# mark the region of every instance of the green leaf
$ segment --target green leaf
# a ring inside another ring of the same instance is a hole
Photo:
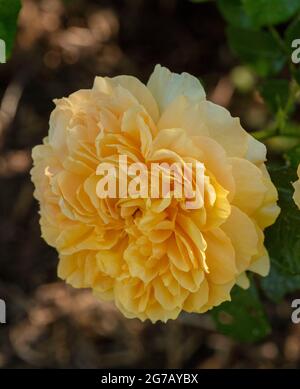
[[[271,270],[268,276],[261,279],[261,286],[266,296],[272,301],[276,303],[280,302],[286,294],[294,292],[300,290],[300,275],[287,275],[281,272],[275,267],[271,267]]]
[[[251,18],[245,11],[244,7],[241,0],[218,0],[217,5],[220,12],[226,21],[230,24],[236,27],[249,28],[255,28],[256,26],[254,22]]]
[[[280,131],[281,134],[285,136],[292,137],[294,137],[298,139],[298,143],[300,143],[300,123],[288,122]]]
[[[285,32],[285,40],[286,44],[289,49],[293,50],[291,47],[293,40],[298,39],[300,38],[300,21],[298,17],[297,19],[292,22],[288,27]]]
[[[289,81],[282,79],[270,79],[264,81],[261,85],[259,89],[261,95],[265,101],[271,112],[276,113],[279,109],[284,108],[287,103],[289,96]]]
[[[260,26],[266,26],[273,25],[285,22],[291,18],[300,8],[300,2],[297,0],[242,0],[244,5],[245,10],[251,18],[253,20]]]
[[[212,317],[215,322],[218,331],[239,341],[248,342],[258,341],[270,333],[270,326],[260,301],[259,296],[253,281],[252,280],[250,288],[245,291],[236,285],[231,293],[232,301],[223,303],[219,306],[213,309],[211,313]]]
[[[17,20],[19,12],[21,8],[21,0],[0,0],[0,18],[1,16],[0,25],[0,39],[4,40],[6,47],[6,59],[10,56],[13,46],[15,36],[17,27]]]
[[[300,213],[293,200],[294,189],[291,184],[297,180],[296,169],[290,166],[278,166],[269,169],[273,183],[277,188],[279,195],[279,205],[281,209],[281,212],[275,224],[268,228],[265,232],[265,244],[270,256],[272,265],[276,267],[281,272],[292,275],[300,275]]]
[[[262,31],[250,30],[229,26],[227,30],[227,34],[230,46],[233,52],[240,57],[242,61],[250,65],[259,75],[264,76],[275,74],[279,72],[283,67],[286,61],[285,54],[280,50],[274,37],[268,32]]]

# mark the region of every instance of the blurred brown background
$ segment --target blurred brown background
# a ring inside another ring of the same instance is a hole
[[[186,0],[100,0],[96,1],[24,0],[19,22],[17,39],[13,55],[7,64],[0,66],[0,296],[7,304],[7,325],[0,325],[0,368],[107,368],[118,367],[269,368],[300,367],[300,327],[291,323],[290,298],[276,306],[265,301],[267,312],[273,327],[273,334],[256,345],[240,344],[215,332],[208,316],[183,315],[177,321],[153,325],[123,318],[111,303],[96,302],[89,291],[75,291],[56,278],[57,254],[41,240],[38,219],[38,207],[32,196],[33,187],[29,178],[31,148],[47,135],[49,114],[53,108],[52,99],[68,95],[79,88],[90,88],[96,75],[133,74],[146,81],[156,63],[160,63],[177,72],[187,71],[201,78],[210,99],[230,109],[233,115],[239,115],[246,130],[258,130],[268,122],[269,116],[255,88],[256,79],[249,71],[238,64],[228,49],[225,34],[225,26],[213,3],[196,4]]]

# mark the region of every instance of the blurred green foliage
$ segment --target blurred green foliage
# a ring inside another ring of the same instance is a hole
[[[291,293],[295,291],[299,290],[300,280],[300,275],[294,275],[286,274],[279,270],[274,266],[272,266],[269,274],[266,278],[262,279],[261,284],[263,290],[265,294],[269,299],[275,303],[279,303],[284,297],[287,293]]]
[[[16,32],[17,28],[17,21],[19,12],[21,8],[21,0],[0,0],[0,39],[3,39],[6,45],[6,58],[8,59],[11,54],[14,42]]]
[[[300,99],[300,66],[292,62],[292,42],[296,39],[300,39],[300,1],[288,0],[216,0],[216,5],[228,25],[226,29],[229,47],[239,60],[253,71],[258,81],[258,91],[269,110],[271,117],[270,126],[252,134],[258,139],[265,142],[277,158],[268,166],[273,181],[278,190],[281,213],[274,225],[266,230],[265,243],[271,259],[271,271],[267,277],[259,279],[261,289],[267,297],[276,302],[283,298],[286,294],[300,289],[300,213],[293,200],[293,183],[297,178],[296,170],[300,161],[300,125],[295,116]],[[237,286],[233,290],[231,302],[227,302],[216,308],[211,313],[219,331],[241,341],[257,341],[269,333],[269,326],[252,279],[251,288],[243,290]]]
[[[279,196],[279,205],[281,208],[281,212],[275,224],[268,228],[265,235],[265,242],[268,249],[272,264],[278,271],[287,275],[300,275],[300,214],[292,197],[294,191],[291,183],[296,180],[296,169],[290,166],[280,165],[281,166],[270,167],[269,169],[271,176],[273,182],[277,188]]]
[[[245,11],[249,16],[252,21],[258,26],[265,26],[274,25],[285,22],[291,18],[300,8],[300,1],[290,0],[242,0],[243,7]]]
[[[215,321],[217,330],[226,335],[230,336],[239,341],[250,342],[258,341],[270,333],[270,326],[262,306],[257,289],[252,279],[250,286],[246,291],[237,286],[236,285],[231,293],[231,301],[225,302],[212,310],[212,317]]]
[[[286,57],[280,48],[278,47],[274,38],[269,32],[257,30],[240,28],[241,27],[229,26],[227,29],[227,34],[230,46],[233,52],[244,62],[251,66],[258,75],[263,76],[273,75],[279,72],[283,67],[286,61]]]
[[[289,95],[289,81],[285,79],[268,79],[263,81],[259,87],[259,90],[261,95],[265,101],[268,107],[272,113],[276,114],[278,110],[283,109],[286,105],[288,101]]]

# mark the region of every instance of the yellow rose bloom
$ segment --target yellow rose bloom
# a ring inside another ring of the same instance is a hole
[[[294,193],[293,198],[298,208],[300,209],[300,164],[298,167],[297,174],[299,178],[294,184],[293,182],[293,186],[295,190]]]
[[[269,273],[269,258],[264,245],[264,229],[273,223],[278,215],[277,192],[271,181],[265,166],[266,154],[265,146],[256,140],[243,129],[238,118],[233,118],[227,110],[206,100],[205,92],[198,79],[186,73],[176,74],[158,64],[146,85],[132,76],[96,77],[92,90],[79,90],[66,98],[55,100],[56,107],[51,115],[49,134],[42,144],[35,147],[32,154],[34,163],[31,173],[35,188],[34,193],[40,204],[40,223],[43,237],[49,245],[55,247],[59,254],[58,276],[76,288],[90,288],[99,299],[112,300],[126,317],[152,321],[174,319],[183,311],[203,313],[229,299],[231,290],[235,283],[247,289],[249,283],[245,271],[251,271],[264,276]],[[104,160],[116,165],[119,155],[126,155],[130,161],[141,162],[147,166],[152,162],[201,162],[204,167],[204,202],[199,209],[187,209],[182,200],[174,196],[158,198],[101,198],[95,193],[98,181],[97,168]]]

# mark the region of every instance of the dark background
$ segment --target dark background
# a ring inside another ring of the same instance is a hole
[[[0,368],[101,368],[124,367],[267,368],[300,367],[300,325],[295,325],[290,321],[292,296],[278,305],[264,302],[273,327],[272,335],[255,345],[238,343],[215,332],[209,316],[183,315],[176,321],[154,325],[124,318],[112,304],[96,301],[88,290],[73,290],[56,277],[57,253],[45,244],[40,237],[38,206],[32,196],[33,188],[29,176],[31,164],[31,149],[47,135],[49,114],[53,108],[52,99],[68,95],[79,88],[90,88],[96,75],[132,74],[146,82],[156,63],[160,63],[177,72],[186,71],[199,77],[207,90],[208,98],[230,109],[233,115],[240,116],[243,125],[249,131],[261,129],[270,117],[255,87],[257,81],[251,73],[240,65],[232,55],[227,45],[224,23],[213,3],[198,4],[185,0],[126,0],[96,1],[24,0],[19,22],[16,44],[11,58],[7,64],[0,64],[0,297],[7,302],[7,325],[0,324]]]

